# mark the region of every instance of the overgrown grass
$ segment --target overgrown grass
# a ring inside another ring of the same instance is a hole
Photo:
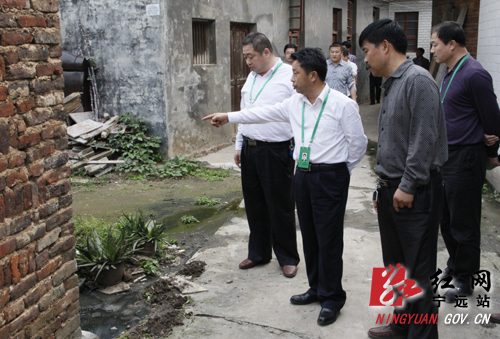
[[[94,229],[101,238],[105,238],[108,234],[108,230],[111,229],[114,235],[118,235],[119,230],[115,223],[109,223],[104,221],[103,219],[91,217],[89,219],[79,216],[74,217],[75,230],[74,235],[76,238],[76,246],[81,247],[85,245],[87,236],[92,236]]]
[[[198,205],[213,206],[220,203],[221,201],[221,199],[212,199],[205,197],[200,197],[195,200],[195,204]]]

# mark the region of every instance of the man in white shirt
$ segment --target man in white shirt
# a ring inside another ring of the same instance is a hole
[[[239,268],[248,269],[257,265],[266,264],[271,260],[273,249],[285,277],[295,277],[300,258],[297,249],[295,215],[295,207],[292,187],[294,162],[291,152],[293,148],[293,135],[289,124],[285,122],[272,122],[267,124],[240,124],[236,140],[235,163],[241,168],[243,193],[250,232],[247,258],[240,263]],[[263,33],[252,32],[242,42],[243,54],[247,64],[252,71],[242,89],[241,109],[271,105],[289,98],[295,92],[291,84],[292,68],[274,55],[271,43]]]
[[[319,325],[328,325],[335,321],[340,310],[345,304],[346,294],[342,287],[343,224],[351,170],[359,164],[366,150],[367,141],[360,118],[358,105],[339,92],[331,89],[325,83],[327,68],[326,60],[321,51],[311,48],[305,48],[293,54],[293,76],[291,80],[298,93],[281,103],[232,113],[216,113],[203,118],[203,120],[211,119],[211,124],[218,127],[228,122],[235,123],[261,123],[271,121],[288,122],[291,126],[296,144],[293,157],[298,163],[294,181],[294,189],[303,243],[308,279],[310,287],[306,293],[292,296],[290,300],[292,304],[303,305],[319,301],[322,307],[317,321]]]
[[[355,87],[356,89],[357,82],[358,68],[356,64],[350,61],[348,57],[349,55],[349,51],[345,49],[342,49],[342,59],[346,62],[347,62],[350,67],[351,67],[354,80]]]

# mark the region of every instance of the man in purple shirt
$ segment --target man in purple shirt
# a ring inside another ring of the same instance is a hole
[[[449,157],[442,169],[445,188],[445,198],[441,223],[441,230],[449,255],[447,266],[441,278],[452,275],[455,288],[447,291],[444,295],[448,303],[455,302],[457,296],[471,295],[473,291],[471,277],[480,267],[480,231],[482,187],[484,182],[487,162],[493,164],[497,163],[498,141],[485,143],[485,135],[500,136],[500,112],[490,75],[468,52],[465,46],[465,33],[456,22],[443,22],[433,28],[431,38],[432,52],[437,62],[446,64],[448,68],[440,85],[441,99],[445,112]]]

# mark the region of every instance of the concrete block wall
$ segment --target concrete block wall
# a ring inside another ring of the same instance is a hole
[[[80,335],[78,279],[76,273],[74,226],[70,221],[72,214],[68,159],[64,150],[67,146],[66,129],[66,113],[63,107],[63,85],[62,66],[59,58],[61,54],[58,9],[58,0],[0,0],[0,339],[45,338],[65,339]]]
[[[428,59],[430,59],[430,39],[432,24],[432,0],[420,0],[416,1],[410,0],[398,1],[389,3],[389,18],[393,20],[395,19],[395,13],[402,12],[418,12],[418,47],[424,48],[425,52],[424,56]],[[412,58],[417,57],[415,52],[407,52]]]
[[[500,29],[500,22],[498,19],[500,16],[500,2],[493,0],[481,0],[480,7],[479,16],[477,52],[477,59],[490,74],[492,76],[495,93],[498,99],[500,96],[500,61],[497,56],[500,55],[500,41],[498,38],[498,32]],[[500,168],[495,168],[495,169],[487,172],[487,180],[498,190],[500,190]]]

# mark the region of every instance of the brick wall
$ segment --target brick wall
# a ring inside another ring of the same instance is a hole
[[[0,0],[0,339],[44,338],[69,339],[80,332],[78,280],[76,275],[74,226],[70,221],[72,214],[72,197],[70,193],[70,170],[64,150],[67,145],[65,120],[66,114],[63,108],[63,82],[61,62],[58,58],[61,54],[58,9],[58,0]]]
[[[466,46],[471,55],[475,58],[477,58],[478,29],[479,21],[480,0],[437,0],[437,16],[435,16],[436,24],[443,21],[443,16],[448,20],[456,20],[460,11],[465,6],[469,7],[467,13],[463,28],[466,33]],[[454,13],[454,18],[450,18],[445,14]],[[450,10],[451,7],[455,10]]]

